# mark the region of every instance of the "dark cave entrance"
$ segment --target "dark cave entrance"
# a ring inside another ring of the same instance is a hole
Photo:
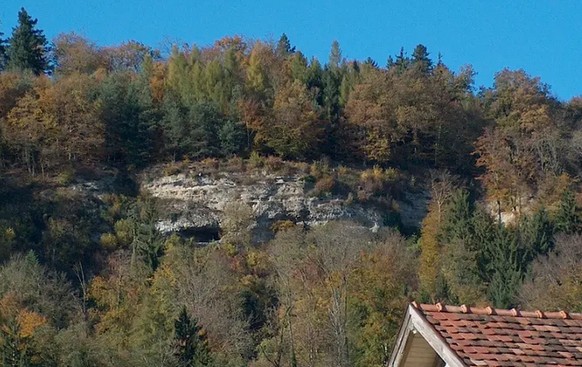
[[[179,236],[185,239],[189,239],[195,242],[200,243],[209,243],[219,241],[221,237],[219,228],[192,228],[188,229],[185,229],[178,232]]]

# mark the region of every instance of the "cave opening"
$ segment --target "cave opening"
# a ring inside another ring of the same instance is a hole
[[[178,232],[179,236],[185,239],[193,240],[198,243],[209,243],[219,241],[221,237],[219,228],[190,228],[188,229],[184,229]]]

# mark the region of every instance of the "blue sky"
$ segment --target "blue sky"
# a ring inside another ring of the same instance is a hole
[[[554,94],[563,101],[582,94],[582,0],[517,0],[361,1],[329,0],[321,1],[205,0],[187,1],[167,0],[163,1],[143,0],[2,0],[0,7],[0,30],[7,34],[15,24],[18,10],[23,5],[32,16],[39,19],[38,27],[44,30],[49,40],[61,32],[75,31],[88,37],[101,45],[117,44],[132,39],[157,47],[169,40],[207,45],[224,36],[238,34],[252,38],[277,39],[284,32],[304,54],[326,61],[333,39],[339,40],[344,56],[349,59],[363,59],[369,56],[384,66],[387,56],[396,54],[403,47],[410,52],[418,42],[426,45],[434,58],[441,52],[445,63],[455,70],[466,64],[471,64],[477,72],[476,85],[490,86],[495,73],[506,67],[512,69],[522,68],[551,86]]]

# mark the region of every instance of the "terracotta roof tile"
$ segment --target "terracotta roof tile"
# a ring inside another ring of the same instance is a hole
[[[464,362],[468,366],[582,366],[582,314],[570,313],[563,311],[554,312],[509,310],[490,308],[478,308],[466,306],[452,306],[441,304],[413,304]]]

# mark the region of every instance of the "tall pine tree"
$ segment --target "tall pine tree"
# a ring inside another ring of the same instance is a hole
[[[48,70],[49,66],[47,41],[42,30],[36,29],[37,19],[33,19],[24,8],[21,8],[18,17],[18,25],[13,30],[7,51],[8,60],[7,69],[12,70],[29,70],[38,75]]]

